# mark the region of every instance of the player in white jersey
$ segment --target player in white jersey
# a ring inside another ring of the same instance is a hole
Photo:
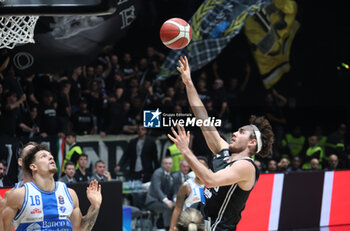
[[[59,230],[91,230],[95,223],[98,215],[100,206],[102,201],[101,188],[97,181],[92,181],[87,189],[87,197],[91,204],[86,215],[83,217],[80,210],[78,197],[74,190],[67,188],[65,184],[54,181],[53,175],[58,171],[53,157],[45,145],[38,145],[30,150],[23,161],[25,169],[29,171],[32,175],[33,181],[25,184],[24,187],[18,188],[11,191],[7,198],[5,207],[0,218],[0,230],[8,231],[12,221],[15,226],[16,230],[44,230],[48,231]]]
[[[188,208],[194,208],[201,211],[205,203],[204,191],[204,187],[203,182],[197,175],[194,179],[191,178],[187,180],[180,187],[178,191],[176,199],[176,204],[172,216],[169,230],[171,231],[175,230],[175,227],[179,216],[182,211]],[[203,164],[208,169],[208,161],[206,157],[198,156],[199,162]]]

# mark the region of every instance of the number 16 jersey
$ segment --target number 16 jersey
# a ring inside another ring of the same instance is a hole
[[[56,182],[56,187],[54,191],[49,192],[39,189],[33,182],[29,182],[25,184],[24,183],[25,191],[24,201],[20,210],[13,221],[16,231],[35,231],[39,230],[52,231],[72,231],[72,224],[69,218],[74,208],[72,199],[65,183],[61,182]]]

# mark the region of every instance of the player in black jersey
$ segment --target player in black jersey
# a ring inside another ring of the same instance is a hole
[[[251,116],[249,125],[243,126],[233,133],[230,143],[221,138],[219,133],[215,127],[205,126],[200,127],[207,143],[214,156],[212,170],[205,168],[198,160],[189,148],[190,133],[185,131],[184,127],[178,126],[176,131],[172,129],[173,135],[167,135],[172,140],[188,162],[194,172],[205,184],[206,188],[205,193],[206,199],[205,212],[205,216],[209,223],[208,230],[213,231],[236,230],[236,226],[241,218],[241,213],[244,208],[250,192],[253,188],[259,177],[259,172],[250,156],[258,154],[265,158],[269,153],[271,149],[273,141],[273,133],[269,122],[263,117]],[[186,87],[187,95],[191,108],[197,119],[204,120],[208,118],[207,112],[197,93],[192,81],[188,61],[186,57],[180,57],[178,70]]]

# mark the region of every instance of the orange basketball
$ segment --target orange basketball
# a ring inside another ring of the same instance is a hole
[[[160,38],[164,45],[171,49],[178,50],[176,49],[181,49],[187,46],[191,40],[192,34],[191,28],[189,24],[184,20],[180,18],[172,18],[164,22],[160,30]]]

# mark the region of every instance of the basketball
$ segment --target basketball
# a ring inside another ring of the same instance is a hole
[[[163,44],[169,48],[172,49],[176,50],[181,49],[187,46],[191,40],[192,34],[191,28],[189,24],[184,20],[180,18],[171,18],[164,22],[160,30],[160,37]]]

